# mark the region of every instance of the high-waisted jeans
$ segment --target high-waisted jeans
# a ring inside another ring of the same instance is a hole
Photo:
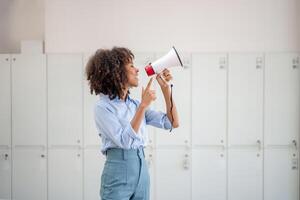
[[[148,167],[145,160],[145,157],[143,148],[126,150],[117,148],[113,148],[106,151],[106,160],[102,174],[101,179],[101,184],[100,195],[102,200],[149,200],[150,182]]]

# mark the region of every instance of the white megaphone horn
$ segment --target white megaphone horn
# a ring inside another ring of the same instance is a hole
[[[164,70],[166,68],[175,67],[179,66],[183,67],[180,57],[176,50],[174,46],[173,46],[171,50],[165,55],[159,59],[152,63],[151,63],[145,67],[145,70],[148,76],[150,76],[154,74],[157,74]]]

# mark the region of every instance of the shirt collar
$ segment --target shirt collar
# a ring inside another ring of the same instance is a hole
[[[121,102],[127,102],[131,100],[130,96],[128,94],[125,101],[121,99],[120,99],[117,95],[114,99],[110,100],[109,96],[102,93],[100,93],[100,98],[103,99],[108,100],[106,101]]]

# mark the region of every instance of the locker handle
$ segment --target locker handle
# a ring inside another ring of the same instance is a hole
[[[297,149],[298,151],[297,141],[295,140],[293,140],[292,143],[296,151]]]
[[[149,158],[146,159],[149,169],[152,165],[152,156],[153,158],[152,154],[149,154]]]
[[[185,170],[189,170],[190,162],[189,163],[189,158],[188,154],[185,154],[185,158],[183,162],[183,169]]]
[[[260,140],[257,140],[258,151],[261,151],[262,145]]]
[[[231,145],[230,144],[229,149],[252,149],[254,148],[258,150],[259,151],[261,151],[263,147],[262,144],[263,143],[259,140],[257,140],[256,143],[251,145],[252,144],[247,144]]]
[[[225,145],[221,145],[223,151],[225,151],[226,148]]]

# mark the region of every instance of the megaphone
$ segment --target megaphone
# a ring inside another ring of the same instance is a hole
[[[145,67],[145,70],[148,76],[150,76],[154,74],[157,74],[164,70],[165,68],[176,67],[180,66],[183,67],[183,65],[179,55],[176,50],[174,46],[173,46],[171,50],[165,55],[159,59],[152,63],[151,63]]]

